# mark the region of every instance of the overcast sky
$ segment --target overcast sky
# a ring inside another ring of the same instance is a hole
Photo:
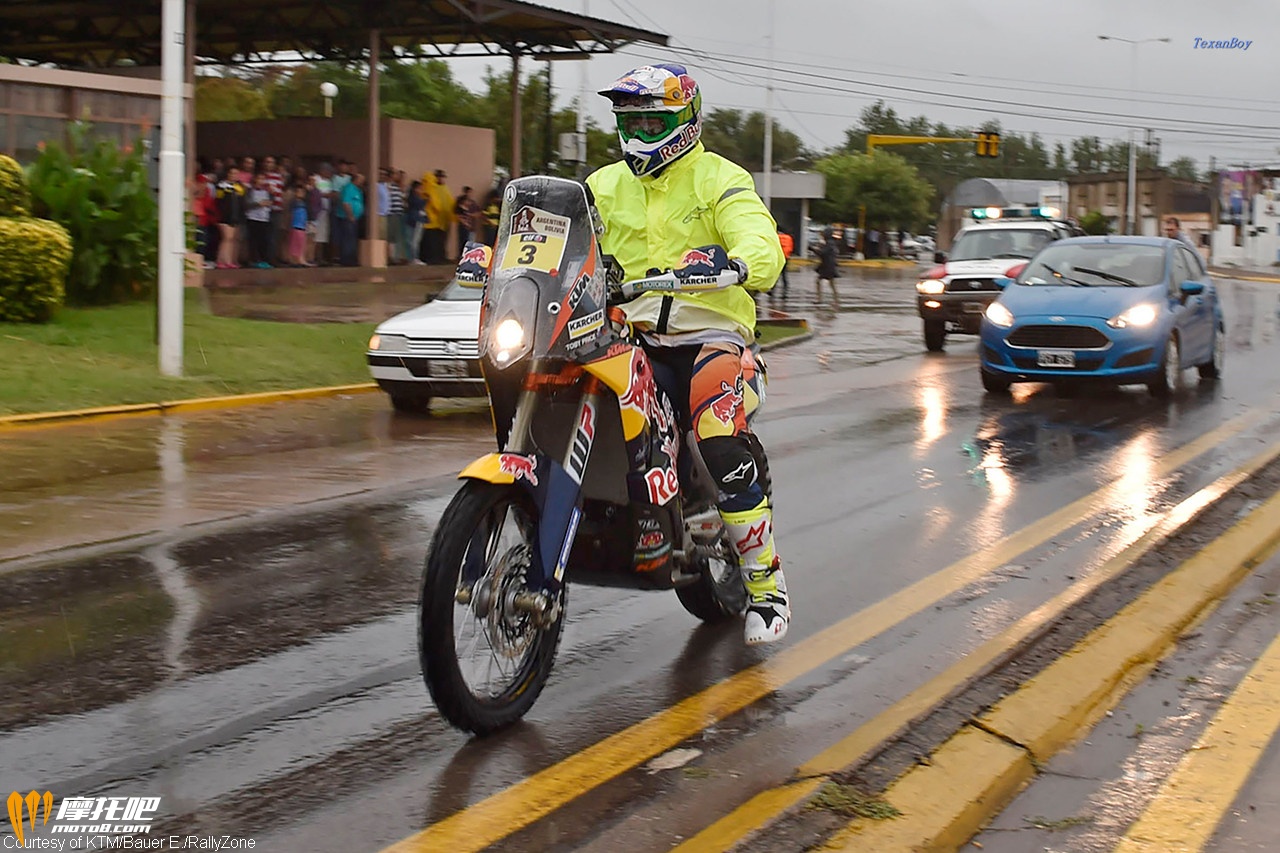
[[[1232,0],[1209,3],[1190,0],[742,0],[540,0],[543,5],[669,34],[670,48],[635,45],[585,62],[559,62],[553,70],[558,105],[577,96],[582,66],[587,68],[592,116],[611,125],[606,101],[593,93],[633,66],[662,60],[683,62],[701,84],[705,108],[765,109],[771,12],[773,8],[774,118],[819,150],[837,145],[864,107],[880,98],[904,117],[920,115],[955,126],[975,126],[993,117],[1008,131],[1040,133],[1047,145],[1095,134],[1105,141],[1126,138],[1129,123],[1152,128],[1161,141],[1162,161],[1191,155],[1204,170],[1213,155],[1219,167],[1236,163],[1280,163],[1280,6],[1273,0]],[[455,59],[455,75],[475,89],[487,59]],[[1131,82],[1131,45],[1097,39],[1100,34],[1135,40],[1168,37],[1172,41],[1138,46],[1136,89]],[[1247,50],[1196,48],[1195,40],[1252,42]]]

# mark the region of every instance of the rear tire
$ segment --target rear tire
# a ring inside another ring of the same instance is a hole
[[[463,485],[440,519],[425,564],[419,602],[419,654],[424,681],[442,716],[455,727],[483,736],[518,721],[533,705],[549,677],[563,627],[565,598],[562,591],[556,620],[547,627],[537,627],[534,615],[511,605],[514,594],[536,588],[531,585],[533,542],[538,516],[529,496],[519,487],[471,480]],[[497,684],[478,684],[483,677],[495,675]],[[458,591],[468,589],[462,603]]]
[[[933,352],[943,351],[946,337],[946,320],[927,319],[922,322],[925,344],[928,351]]]
[[[699,580],[675,589],[682,606],[692,615],[706,623],[724,622],[739,617],[746,609],[746,590],[737,559],[730,548],[727,539],[722,537],[720,544],[720,555],[715,558],[704,558],[697,567],[701,570]]]

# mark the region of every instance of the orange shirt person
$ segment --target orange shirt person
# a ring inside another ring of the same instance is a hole
[[[780,281],[781,285],[781,298],[786,301],[789,284],[787,277],[787,265],[794,250],[794,240],[790,234],[778,227],[778,237],[784,256],[784,264],[781,271]],[[772,291],[770,294],[771,302],[774,295]]]

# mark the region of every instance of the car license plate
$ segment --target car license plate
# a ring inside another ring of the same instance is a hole
[[[1073,368],[1075,365],[1075,356],[1073,351],[1055,350],[1042,350],[1038,352],[1038,366],[1045,367],[1058,367]]]
[[[963,303],[963,313],[976,314],[980,314],[984,312],[986,307],[984,303],[978,302],[967,302]]]
[[[428,363],[428,375],[432,377],[443,378],[464,378],[468,375],[467,368],[467,363],[464,361],[448,361],[434,360]]]

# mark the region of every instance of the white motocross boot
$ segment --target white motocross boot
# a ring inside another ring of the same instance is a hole
[[[732,546],[739,558],[743,580],[747,593],[747,605],[744,628],[744,641],[749,645],[774,642],[782,639],[786,634],[791,616],[788,593],[779,559],[774,552],[771,511],[766,500],[754,509],[741,512],[721,512]]]

